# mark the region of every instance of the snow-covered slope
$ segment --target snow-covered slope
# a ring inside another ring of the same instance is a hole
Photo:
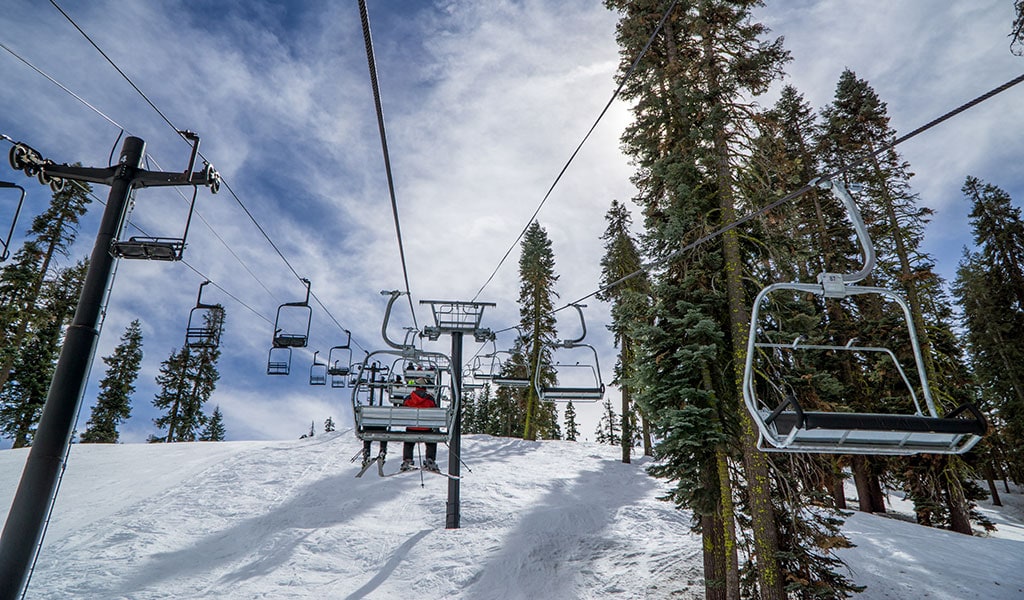
[[[463,441],[464,478],[461,484],[461,529],[445,529],[448,479],[417,472],[381,479],[371,472],[358,480],[349,459],[360,447],[350,432],[338,432],[304,440],[156,445],[75,445],[28,599],[263,598],[414,598],[433,599],[702,598],[700,538],[691,534],[687,516],[658,498],[665,484],[644,474],[645,461],[622,465],[615,448],[584,443],[536,442],[468,435]],[[844,551],[856,580],[870,586],[862,598],[1019,598],[1024,594],[1024,533],[1018,504],[1000,514],[1002,538],[971,538],[882,517],[856,514],[847,526],[858,548]],[[9,507],[27,451],[0,451],[0,506]],[[387,471],[397,470],[397,460],[389,460]]]

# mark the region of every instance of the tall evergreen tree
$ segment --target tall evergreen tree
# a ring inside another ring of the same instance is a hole
[[[128,325],[112,355],[102,358],[107,367],[106,375],[99,383],[100,392],[85,431],[80,438],[81,443],[117,443],[119,438],[117,426],[129,418],[131,411],[131,397],[135,390],[135,382],[139,373],[143,356],[142,345],[142,334],[139,320],[135,319]]]
[[[621,433],[622,431],[619,418],[611,404],[610,399],[606,399],[603,405],[604,411],[595,430],[595,440],[598,444],[617,445],[621,445]]]
[[[219,377],[217,363],[221,353],[219,347],[190,348],[186,346],[178,350],[174,350],[169,358],[164,361],[156,380],[161,389],[153,401],[154,406],[167,412],[153,421],[158,428],[167,430],[163,437],[153,436],[153,441],[175,442],[184,441],[195,441],[208,418],[203,412],[202,408],[212,395]],[[208,311],[204,316],[204,327],[212,331],[223,331],[225,311]]]
[[[555,340],[554,299],[558,296],[553,287],[558,278],[554,271],[555,263],[551,243],[544,228],[536,221],[528,226],[523,238],[519,266],[521,284],[519,300],[520,309],[521,351],[520,357],[534,380],[545,386],[554,380],[554,375],[550,365],[551,348]],[[525,389],[523,401],[524,409],[522,435],[523,439],[537,439],[538,435],[551,438],[551,428],[557,424],[553,416],[553,406],[546,406],[541,403],[536,390],[536,384]]]
[[[1012,205],[1010,196],[1002,189],[969,176],[962,189],[967,201],[971,202],[970,219],[977,251],[966,251],[958,269],[953,291],[963,309],[966,343],[983,405],[987,408],[996,431],[982,446],[991,448],[987,460],[996,462],[1017,480],[1024,479],[1024,339],[1019,333],[1024,330],[1024,242],[1024,223],[1020,210]]]
[[[745,499],[751,525],[755,593],[764,599],[779,600],[785,597],[785,577],[778,560],[781,551],[772,502],[767,460],[756,448],[757,435],[749,415],[739,406],[749,309],[743,281],[745,267],[738,233],[734,230],[666,269],[655,283],[655,319],[642,369],[644,408],[667,429],[660,453],[668,459],[660,473],[678,480],[675,499],[698,513],[704,538],[706,594],[708,598],[738,598],[740,593],[736,554],[738,547],[728,460],[742,457]],[[634,178],[648,233],[648,251],[659,257],[719,226],[735,220],[739,198],[736,172],[746,156],[751,135],[749,98],[764,92],[778,75],[787,57],[780,40],[761,42],[768,29],[750,19],[757,0],[710,0],[679,3],[622,92],[634,103],[634,121],[622,138],[638,169]],[[648,39],[653,18],[664,10],[665,3],[651,0],[605,0],[623,15],[617,31],[626,67]]]
[[[599,299],[612,302],[612,323],[609,327],[619,350],[614,382],[619,385],[621,393],[621,432],[622,460],[626,464],[631,461],[632,442],[635,437],[636,409],[632,400],[635,376],[635,362],[636,352],[634,338],[635,330],[648,319],[651,288],[646,272],[642,270],[642,260],[640,251],[630,231],[632,219],[626,207],[614,199],[605,217],[608,225],[602,238],[605,242],[605,253],[601,262],[603,291],[597,295]],[[651,441],[649,428],[640,410],[645,451],[650,455]]]
[[[39,299],[47,276],[58,257],[68,257],[70,247],[76,239],[79,218],[86,213],[91,187],[87,184],[67,185],[62,191],[54,193],[49,208],[35,218],[29,231],[29,237],[15,261],[16,267],[10,272],[5,268],[0,276],[4,281],[4,292],[14,287],[22,287],[18,291],[3,298],[5,310],[0,311],[0,332],[5,336],[0,351],[0,389],[6,385],[26,334],[38,311],[42,308]]]
[[[75,266],[58,270],[55,276],[45,280],[37,299],[38,305],[31,320],[26,320],[20,349],[15,356],[6,386],[0,392],[0,430],[13,439],[13,448],[22,447],[30,444],[48,394],[65,329],[71,323],[84,280],[86,269],[85,262],[80,262]]]

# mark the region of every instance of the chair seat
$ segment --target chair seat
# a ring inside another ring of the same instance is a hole
[[[795,412],[789,411],[779,413],[773,418],[765,418],[777,432],[779,440],[792,438],[787,444],[769,447],[765,446],[765,450],[843,453],[893,454],[965,452],[983,436],[987,426],[983,418],[973,406],[965,405],[943,418],[909,415],[862,413]],[[970,411],[976,418],[957,418],[963,411]]]
[[[449,410],[445,408],[415,408],[396,406],[357,406],[355,413],[357,435],[361,440],[380,441],[389,441],[393,440],[408,441],[441,442],[447,441],[449,425]]]

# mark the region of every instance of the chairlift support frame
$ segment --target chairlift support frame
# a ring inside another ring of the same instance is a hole
[[[858,272],[845,274],[823,272],[817,276],[817,283],[774,283],[762,289],[754,300],[749,331],[742,389],[745,404],[759,429],[759,448],[765,451],[852,454],[909,455],[919,453],[960,454],[968,451],[981,439],[987,427],[984,416],[969,402],[940,417],[931,392],[919,342],[909,306],[901,296],[886,288],[855,285],[869,275],[875,264],[875,251],[859,210],[846,188],[840,182],[820,182],[818,187],[829,188],[846,208],[864,255],[864,264]],[[779,351],[814,350],[867,353],[882,352],[893,360],[908,390],[916,410],[914,414],[842,413],[804,410],[792,392],[776,407],[767,407],[757,396],[753,359],[760,349],[773,349]],[[914,392],[915,385],[909,380],[892,351],[886,348],[855,346],[853,340],[844,345],[816,344],[801,344],[799,339],[790,344],[758,341],[758,324],[762,304],[769,295],[778,290],[808,293],[827,299],[839,299],[857,295],[881,295],[893,301],[900,307],[909,336],[919,384],[925,404],[924,411]]]
[[[209,185],[213,194],[219,190],[220,177],[209,163],[205,163],[200,179],[193,181],[194,177],[192,170],[195,166],[200,140],[199,135],[187,130],[181,130],[177,132],[184,138],[192,142],[192,149],[187,167],[181,177],[168,177],[167,182],[155,181],[145,181],[138,187],[147,187],[167,185],[180,185],[184,183],[191,183],[194,189],[192,198],[190,202],[184,230],[180,238],[166,237],[133,236],[126,240],[116,240],[111,243],[110,254],[116,258],[167,261],[178,261],[182,260],[197,198],[198,184]]]

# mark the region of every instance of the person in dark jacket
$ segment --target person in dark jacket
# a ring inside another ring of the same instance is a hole
[[[433,408],[437,406],[435,398],[426,390],[423,379],[418,379],[413,383],[416,387],[402,405],[413,408]],[[437,442],[426,442],[425,459],[423,463],[423,469],[438,472],[439,468],[436,462]],[[413,455],[415,442],[405,441],[403,447],[403,460],[400,470],[405,471],[414,469]],[[406,431],[430,431],[430,428],[408,427]]]

